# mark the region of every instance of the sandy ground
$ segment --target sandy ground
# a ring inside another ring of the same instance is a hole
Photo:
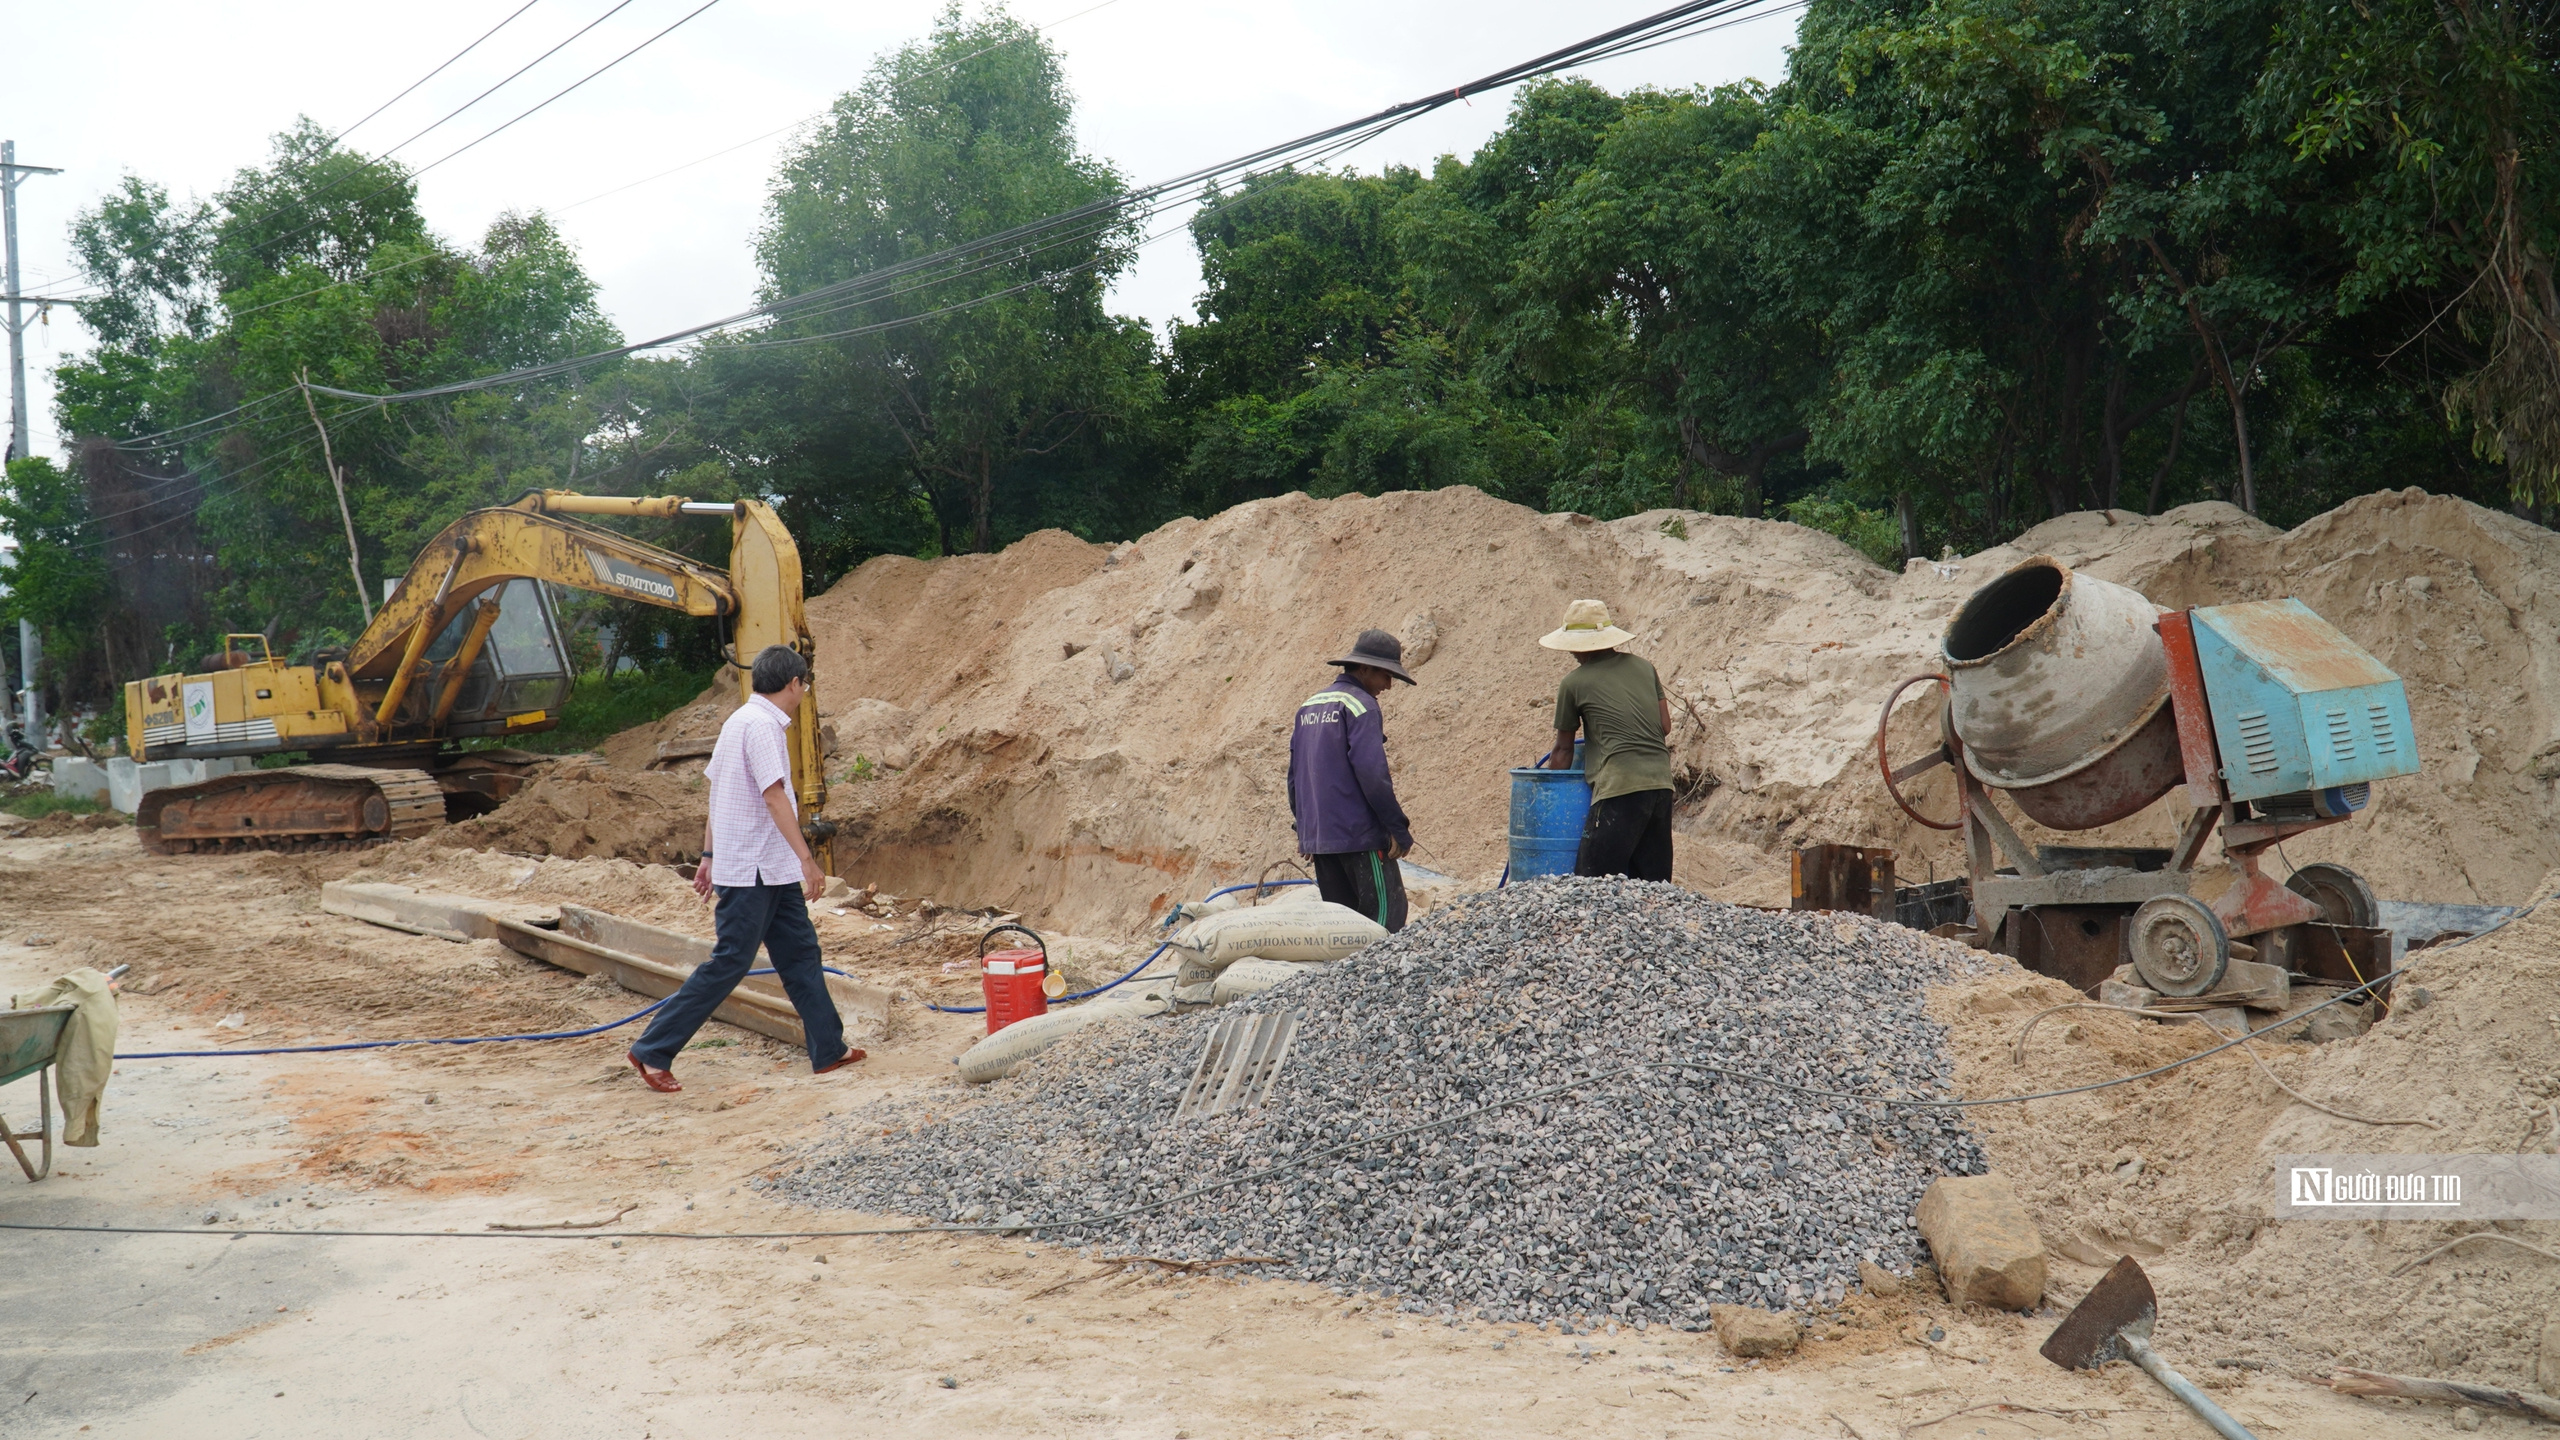
[[[37,1186],[0,1174],[0,1221],[178,1227],[174,1235],[6,1234],[0,1289],[0,1434],[25,1435],[668,1437],[847,1430],[868,1435],[1279,1436],[2183,1436],[2206,1432],[2138,1373],[2065,1374],[2034,1354],[2059,1310],[2021,1317],[1864,1296],[1801,1356],[1778,1364],[1737,1363],[1710,1337],[1662,1329],[1574,1339],[1530,1328],[1424,1323],[1311,1286],[1167,1274],[1016,1238],[915,1236],[774,1240],[500,1238],[488,1226],[615,1220],[619,1229],[761,1232],[904,1224],[780,1207],[750,1185],[819,1133],[826,1118],[888,1094],[944,1085],[972,1024],[901,1003],[891,1035],[854,1074],[816,1079],[780,1047],[715,1024],[681,1060],[682,1096],[648,1093],[622,1064],[620,1035],[545,1044],[123,1063],[98,1148],[58,1151],[55,1177]],[[626,1013],[636,1002],[535,964],[318,913],[317,881],[351,863],[158,859],[115,830],[0,842],[0,991],[32,988],[74,963],[134,963],[120,1050],[239,1048],[397,1034],[488,1033]],[[2216,1368],[2222,1339],[2183,1328],[2170,1297],[2162,1344],[2270,1438],[2449,1432],[2448,1415],[2343,1400],[2289,1371]],[[881,938],[837,920],[830,950],[886,974]],[[362,1229],[433,1231],[427,1238],[275,1237]],[[2054,1288],[2067,1301],[2095,1274],[2064,1263]],[[21,1123],[34,1098],[23,1082],[0,1096]]]

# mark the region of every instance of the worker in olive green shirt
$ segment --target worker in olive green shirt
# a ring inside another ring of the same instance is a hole
[[[1592,799],[1578,850],[1575,873],[1584,876],[1624,875],[1638,879],[1669,882],[1672,874],[1672,770],[1668,742],[1672,717],[1655,668],[1645,660],[1617,649],[1635,636],[1615,626],[1603,602],[1579,599],[1569,606],[1563,627],[1540,638],[1541,646],[1574,654],[1579,664],[1558,686],[1555,745],[1544,763],[1548,769],[1571,768],[1577,731],[1581,732]]]

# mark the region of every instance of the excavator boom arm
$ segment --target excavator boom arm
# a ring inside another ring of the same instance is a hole
[[[550,490],[530,492],[509,506],[471,511],[424,547],[392,598],[351,648],[346,667],[359,681],[390,682],[377,704],[384,722],[395,713],[427,643],[475,598],[516,578],[530,578],[699,616],[728,617],[731,637],[725,658],[742,702],[752,693],[748,666],[762,649],[779,643],[812,660],[816,646],[806,623],[802,572],[796,545],[772,508],[761,501],[697,502],[681,497],[587,496]],[[569,517],[575,515],[654,517],[727,515],[733,520],[730,566],[725,574],[660,547]],[[794,786],[804,827],[816,843],[827,838],[820,816],[826,796],[821,720],[812,684],[789,731]]]
[[[516,578],[530,578],[701,616],[733,615],[740,610],[730,577],[668,550],[577,520],[508,507],[473,511],[456,520],[423,548],[395,593],[352,646],[346,663],[351,676],[376,680],[395,677],[408,644],[422,629],[430,639],[479,594]]]

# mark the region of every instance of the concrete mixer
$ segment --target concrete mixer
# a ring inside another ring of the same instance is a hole
[[[1888,695],[1878,729],[1878,764],[1895,803],[1921,825],[1963,833],[1977,941],[2087,991],[2129,962],[2143,986],[2169,997],[2202,997],[2223,991],[2236,962],[2355,985],[2389,971],[2392,951],[2371,887],[2342,865],[2305,865],[2279,885],[2260,868],[2263,854],[2283,839],[2344,820],[2367,806],[2371,782],[2417,772],[2417,747],[2402,681],[2298,600],[2287,599],[2164,611],[2134,591],[2035,556],[1977,590],[1952,619],[1941,642],[1945,670],[1911,677]],[[2134,816],[2175,792],[2191,809],[2170,849],[2026,844],[2002,812],[1999,798],[2051,831],[2091,830]],[[1944,696],[1937,749],[1897,767],[1884,733],[1903,694],[1933,684]],[[1923,814],[1903,788],[1939,766],[1952,767],[1957,795],[1952,819]],[[2218,829],[2229,883],[2207,904],[2200,861]]]

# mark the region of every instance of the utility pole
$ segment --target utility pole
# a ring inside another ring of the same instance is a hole
[[[17,164],[14,140],[0,141],[0,232],[5,232],[5,255],[8,343],[12,382],[9,458],[26,458],[30,453],[29,424],[23,337],[22,297],[17,220],[17,188],[26,174],[61,174],[58,168]]]
[[[18,165],[14,140],[0,141],[0,238],[5,251],[6,308],[11,387],[9,459],[18,459],[30,456],[29,414],[23,338],[24,325],[17,222],[17,187],[27,174],[60,174],[59,168]],[[18,713],[23,718],[30,742],[43,750],[41,704],[38,676],[41,661],[39,641],[33,625],[21,619],[21,686]]]

